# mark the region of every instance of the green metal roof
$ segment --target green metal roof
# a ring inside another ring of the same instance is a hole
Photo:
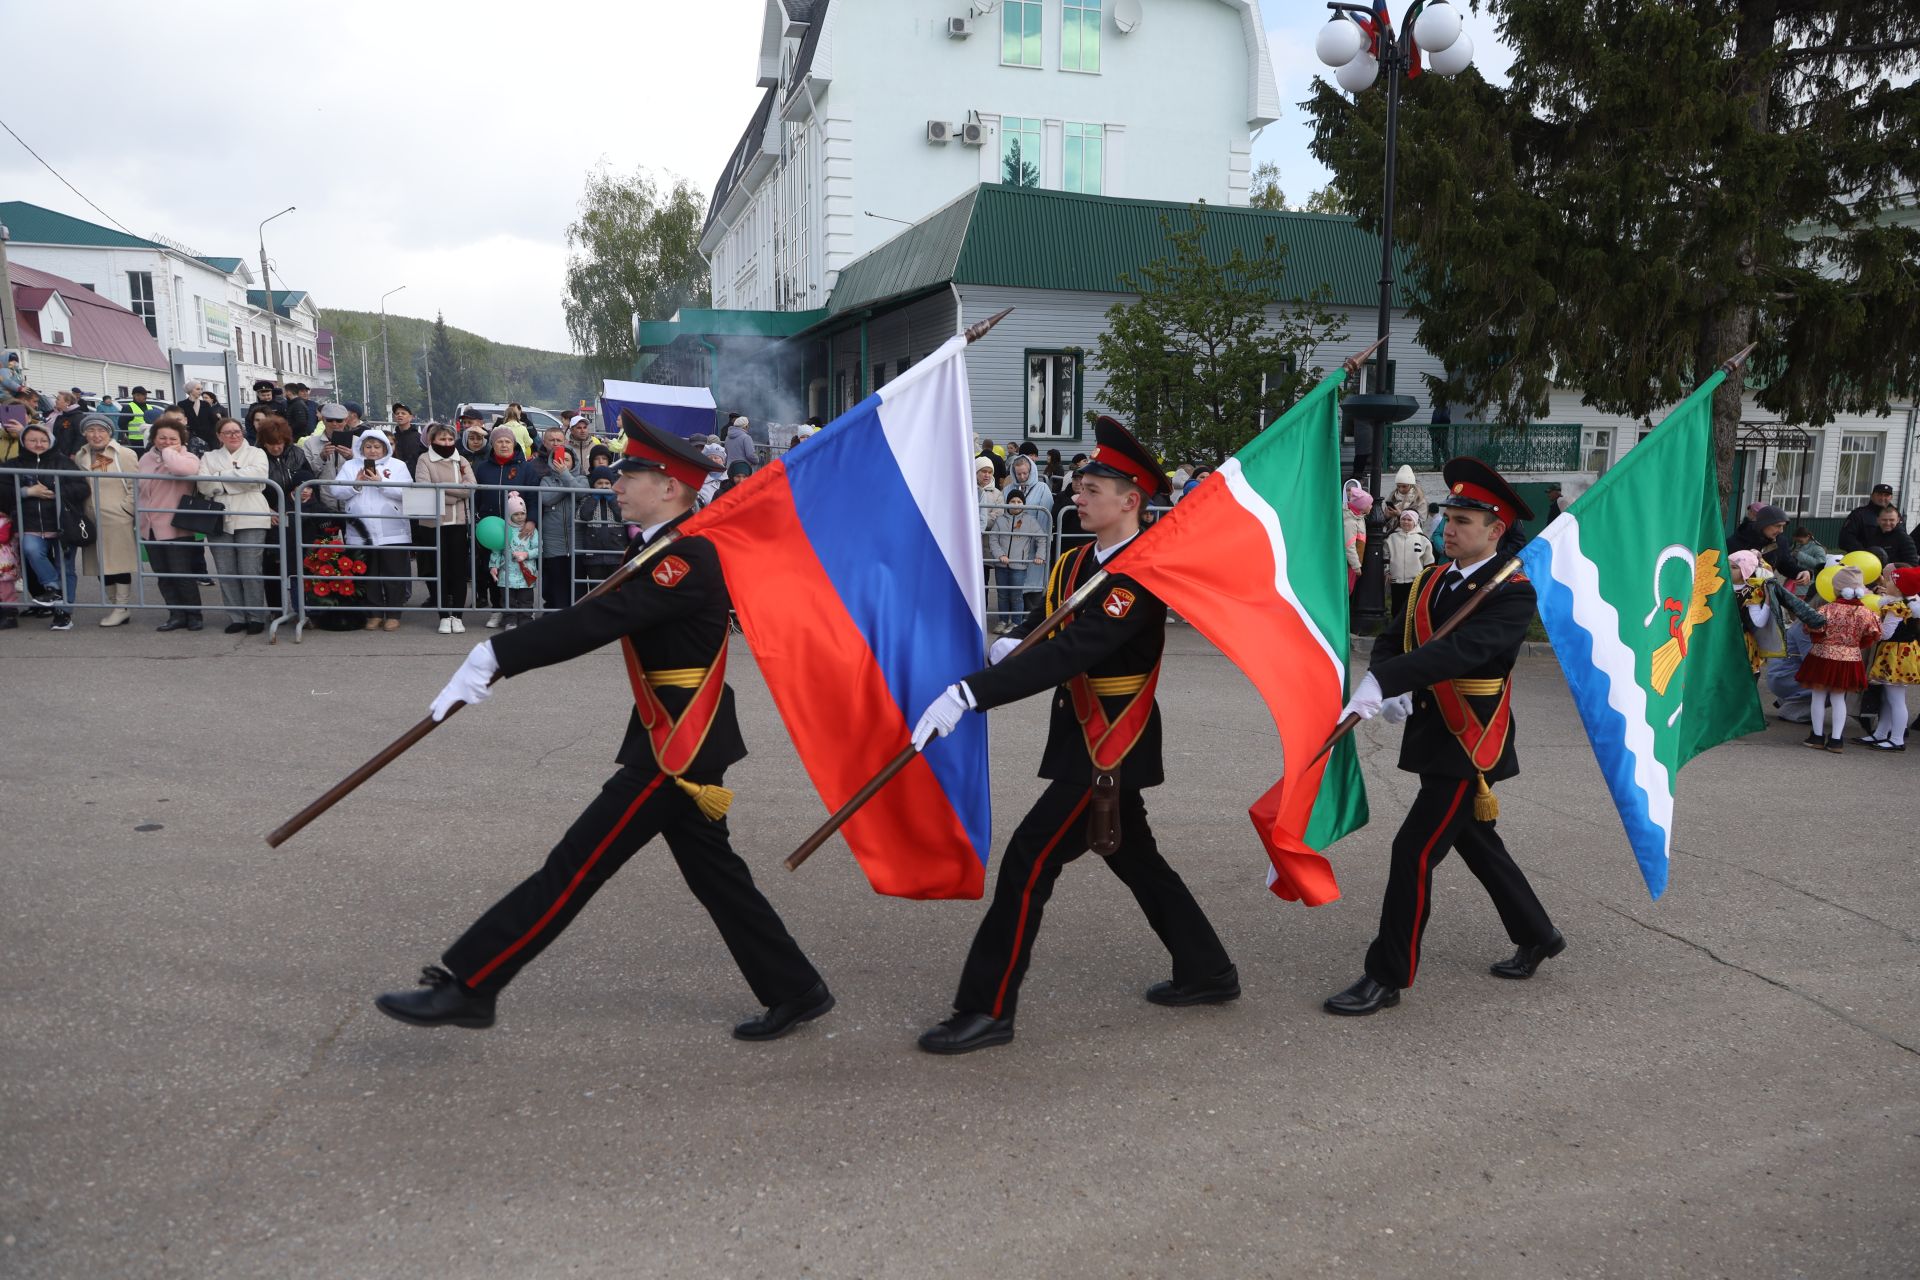
[[[1126,199],[998,185],[981,185],[842,269],[829,301],[828,316],[922,294],[952,283],[1095,292],[1127,292],[1118,277],[1166,255],[1168,242],[1163,217],[1175,229],[1186,227],[1190,206],[1184,203]],[[1333,305],[1370,306],[1378,304],[1379,237],[1357,226],[1350,216],[1207,205],[1205,243],[1210,256],[1223,260],[1236,248],[1257,257],[1269,235],[1287,248],[1285,285],[1302,297],[1326,285]],[[1406,249],[1400,249],[1394,305],[1406,306]]]
[[[165,251],[157,243],[22,201],[0,202],[0,222],[6,225],[10,239],[16,243],[96,247],[129,247]]]
[[[292,308],[307,296],[305,290],[273,290],[272,295],[272,310],[281,317],[289,317]],[[266,291],[257,289],[247,291],[247,302],[255,308],[266,309],[268,296]]]
[[[827,316],[825,309],[796,311],[729,310],[694,308],[683,308],[667,321],[644,321],[639,325],[638,344],[641,349],[648,350],[667,346],[684,334],[705,337],[757,337],[786,338],[805,329]]]
[[[238,257],[201,257],[199,260],[208,265],[227,274],[231,274],[238,269],[243,260]]]

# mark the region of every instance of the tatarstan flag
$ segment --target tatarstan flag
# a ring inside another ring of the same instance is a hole
[[[1341,520],[1337,392],[1347,375],[1337,370],[1157,521],[1126,554],[1124,570],[1198,629],[1248,676],[1264,699],[1279,732],[1284,774],[1249,810],[1270,861],[1268,888],[1282,898],[1319,906],[1340,896],[1331,866],[1319,850],[1367,822],[1366,797],[1352,737],[1344,737],[1324,760],[1308,765],[1338,720],[1346,695],[1349,615]]]

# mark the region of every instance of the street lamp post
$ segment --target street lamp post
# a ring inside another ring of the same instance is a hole
[[[258,229],[261,278],[269,320],[271,352],[276,383],[282,378],[280,351],[277,338],[277,311],[274,307],[267,255],[264,243],[264,227],[267,223],[296,210],[296,206],[290,206],[261,221]]]
[[[1316,38],[1316,53],[1324,64],[1338,68],[1335,78],[1342,88],[1358,96],[1372,85],[1383,68],[1388,76],[1381,236],[1382,248],[1373,385],[1369,391],[1346,398],[1341,406],[1359,426],[1366,425],[1371,435],[1367,484],[1375,502],[1368,516],[1365,551],[1352,602],[1352,628],[1362,634],[1376,634],[1388,618],[1385,560],[1387,527],[1382,492],[1382,467],[1389,427],[1415,413],[1417,399],[1388,391],[1389,343],[1394,276],[1393,239],[1399,108],[1402,79],[1425,52],[1428,70],[1451,77],[1471,63],[1473,47],[1457,10],[1445,0],[1416,0],[1407,8],[1397,35],[1386,9],[1332,0],[1333,17]]]
[[[380,301],[381,323],[381,339],[383,354],[383,375],[385,387],[385,407],[382,412],[390,415],[392,401],[391,374],[388,350],[386,306],[386,299],[396,293],[403,290],[408,286],[403,285],[395,288],[382,295]],[[389,420],[384,417],[378,420],[384,421]]]

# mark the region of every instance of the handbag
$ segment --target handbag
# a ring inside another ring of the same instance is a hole
[[[177,504],[179,509],[173,514],[172,523],[175,530],[210,538],[218,537],[224,530],[225,507],[222,503],[195,492],[189,492],[181,496]]]
[[[59,538],[64,545],[75,547],[91,546],[96,542],[97,526],[88,516],[84,508],[76,504],[69,504],[61,508]]]

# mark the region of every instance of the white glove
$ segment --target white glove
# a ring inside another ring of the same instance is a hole
[[[1409,718],[1413,709],[1410,691],[1386,700],[1381,705],[1382,718],[1389,724],[1401,724]]]
[[[934,738],[947,736],[970,708],[971,700],[967,695],[964,684],[956,684],[948,687],[922,714],[912,734],[912,744],[917,751],[924,750],[925,745]]]
[[[1010,654],[1022,641],[1010,636],[1004,636],[995,640],[992,644],[989,651],[989,665],[996,665]]]
[[[1382,690],[1372,672],[1367,672],[1354,690],[1351,699],[1342,712],[1341,719],[1356,714],[1363,720],[1370,719],[1381,712],[1383,700]]]
[[[459,702],[474,706],[490,696],[492,682],[500,668],[489,640],[474,646],[461,666],[433,701],[430,710],[433,721],[440,722]]]

